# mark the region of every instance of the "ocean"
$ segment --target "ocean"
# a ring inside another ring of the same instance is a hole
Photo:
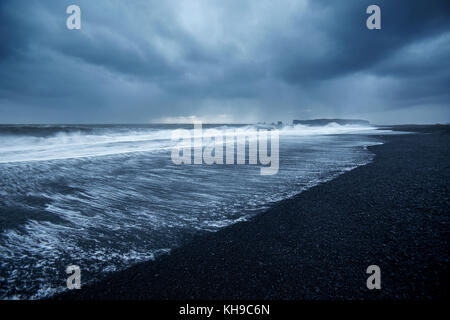
[[[83,284],[105,277],[108,273],[123,269],[140,262],[155,258],[188,241],[197,234],[216,231],[231,224],[249,219],[275,203],[371,161],[374,156],[366,147],[381,143],[374,133],[381,133],[372,127],[330,125],[319,127],[311,127],[299,125],[279,127],[279,172],[275,175],[260,175],[260,165],[238,165],[174,164],[171,159],[171,151],[176,143],[171,139],[173,130],[180,128],[192,131],[193,125],[0,125],[0,299],[41,299],[66,289],[66,266],[80,265]],[[213,128],[221,132],[238,128],[245,132],[272,127],[263,125],[204,125],[205,129]]]

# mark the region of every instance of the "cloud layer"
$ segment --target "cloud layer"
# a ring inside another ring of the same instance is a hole
[[[332,117],[362,117],[377,123],[450,122],[450,3],[446,1],[364,1],[284,0],[170,1],[136,0],[132,2],[120,0],[77,1],[47,0],[0,1],[0,123],[113,123],[134,122],[142,123],[170,119],[217,118],[240,122],[291,120],[295,118]],[[82,30],[67,30],[65,9],[71,4],[80,5],[82,14]],[[382,30],[368,30],[365,23],[367,18],[366,9],[371,3],[381,6]]]

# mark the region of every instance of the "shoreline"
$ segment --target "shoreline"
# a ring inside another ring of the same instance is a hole
[[[403,299],[442,298],[447,296],[449,222],[447,210],[449,205],[448,182],[450,178],[448,164],[450,131],[448,126],[388,126],[392,130],[422,132],[408,135],[379,135],[385,144],[367,147],[376,156],[371,163],[354,169],[278,203],[247,221],[237,223],[215,232],[198,236],[188,243],[153,261],[147,261],[111,274],[104,279],[87,285],[80,290],[58,294],[50,299],[137,299],[170,300],[201,299],[206,300],[229,299]],[[367,290],[366,285],[366,268],[373,264],[380,265],[382,276],[382,290]]]

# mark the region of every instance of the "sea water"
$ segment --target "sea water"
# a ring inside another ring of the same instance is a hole
[[[188,241],[194,235],[214,231],[240,221],[246,220],[264,210],[272,204],[369,162],[374,158],[366,147],[381,142],[372,134],[378,132],[372,127],[329,125],[320,127],[286,126],[280,129],[279,172],[272,176],[260,176],[260,167],[251,165],[175,165],[171,160],[171,151],[174,145],[170,135],[176,128],[192,129],[193,125],[72,125],[44,126],[0,125],[0,299],[38,299],[65,290],[67,275],[65,271],[68,265],[77,265],[81,268],[83,284],[140,262],[155,258]],[[209,125],[204,127],[223,131],[238,127],[243,130],[256,130],[256,126]]]

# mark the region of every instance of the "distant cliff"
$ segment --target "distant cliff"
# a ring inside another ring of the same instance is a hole
[[[351,119],[314,119],[312,120],[293,120],[293,125],[297,124],[313,126],[323,126],[332,123],[336,123],[340,125],[366,125],[364,126],[370,125],[370,122],[365,120]]]

